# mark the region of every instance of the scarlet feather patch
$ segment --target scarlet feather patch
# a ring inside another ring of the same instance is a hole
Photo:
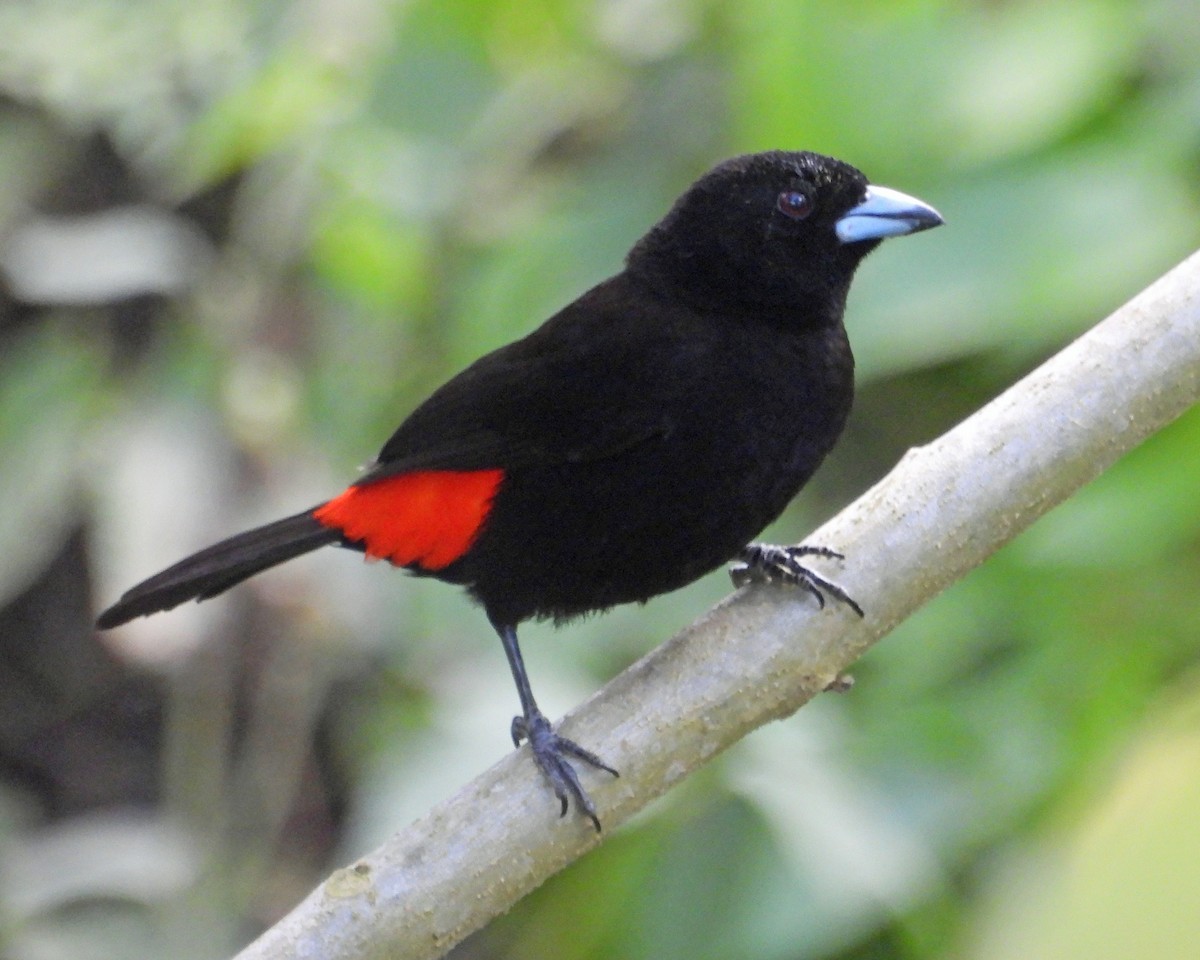
[[[314,517],[325,526],[340,530],[347,539],[364,544],[367,557],[385,559],[398,566],[416,565],[427,570],[441,570],[463,555],[477,538],[504,473],[498,469],[475,471],[421,471],[393,476],[351,487],[314,511]]]

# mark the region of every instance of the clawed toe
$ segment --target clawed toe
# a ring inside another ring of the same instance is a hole
[[[862,618],[864,613],[861,607],[841,587],[800,563],[800,557],[813,556],[843,560],[843,555],[826,547],[801,545],[791,546],[778,546],[766,544],[749,544],[738,554],[738,561],[730,569],[730,576],[735,586],[740,587],[752,582],[780,582],[803,588],[813,596],[822,610],[826,606],[826,593],[847,605]]]
[[[549,721],[539,713],[531,717],[518,716],[513,719],[512,732],[514,745],[528,739],[536,763],[549,782],[561,806],[560,816],[565,816],[569,807],[569,801],[573,799],[577,807],[592,823],[598,833],[602,829],[594,804],[581,784],[570,757],[616,776],[618,771],[605,763],[595,754],[572,741],[555,733]]]

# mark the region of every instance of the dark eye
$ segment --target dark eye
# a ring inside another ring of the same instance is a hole
[[[780,193],[777,200],[777,207],[781,213],[792,219],[799,220],[803,219],[810,214],[812,207],[811,199],[803,192],[792,190]]]

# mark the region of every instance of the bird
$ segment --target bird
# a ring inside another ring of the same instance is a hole
[[[509,730],[515,747],[526,740],[565,817],[571,800],[598,832],[602,823],[576,767],[619,773],[593,752],[558,733],[535,700],[518,641],[518,626],[529,620],[563,621],[673,591],[730,562],[735,583],[775,579],[805,588],[823,609],[827,593],[862,617],[862,608],[844,590],[800,562],[809,555],[842,558],[829,547],[756,544],[753,538],[781,514],[835,445],[852,406],[854,362],[843,318],[855,268],[884,239],[934,228],[944,222],[933,206],[878,184],[844,161],[809,151],[772,151],[732,157],[700,176],[628,253],[622,270],[587,291],[523,338],[484,355],[438,388],[407,416],[363,473],[336,496],[310,509],[223,540],[134,586],[97,618],[101,629],[219,594],[259,572],[326,545],[345,548],[463,588],[482,609],[503,646],[521,707]]]

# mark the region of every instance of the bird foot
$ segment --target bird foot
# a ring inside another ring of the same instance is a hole
[[[536,763],[551,785],[561,805],[560,817],[566,815],[570,799],[574,799],[578,809],[589,818],[597,832],[601,832],[601,826],[594,804],[582,786],[571,760],[575,759],[617,777],[618,771],[604,763],[598,756],[574,742],[555,733],[549,720],[538,711],[529,716],[514,716],[511,733],[514,745],[519,746],[522,741],[528,740]]]
[[[802,587],[815,597],[820,608],[824,608],[827,594],[846,604],[862,618],[864,613],[860,605],[840,587],[800,563],[800,557],[815,556],[844,560],[843,555],[825,547],[800,545],[787,546],[753,543],[743,548],[738,555],[737,562],[730,569],[730,576],[735,586],[739,587],[752,582],[783,583]]]

